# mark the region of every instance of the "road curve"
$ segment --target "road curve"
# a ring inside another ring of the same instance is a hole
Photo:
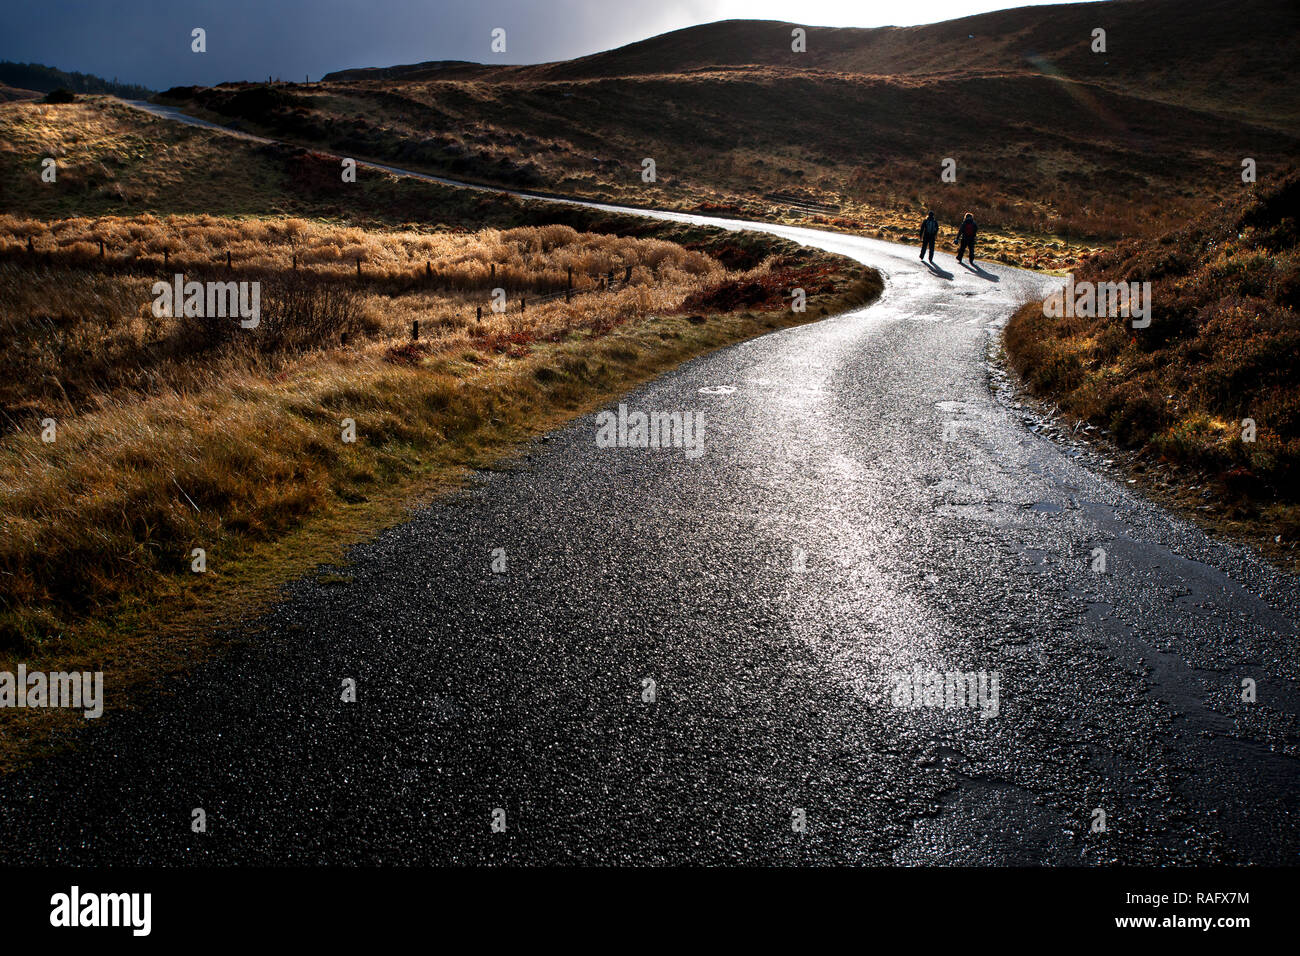
[[[0,779],[0,861],[102,863],[813,863],[923,864],[1296,863],[1298,589],[1293,578],[1150,504],[1081,450],[1031,433],[1016,406],[992,388],[987,351],[1011,310],[1054,280],[1000,265],[924,267],[910,248],[854,236],[669,213],[619,210],[739,229],[760,229],[862,260],[887,276],[886,293],[873,307],[757,338],[689,362],[619,400],[632,411],[700,411],[704,451],[598,447],[595,415],[528,445],[514,461],[354,550],[340,575],[300,580],[234,651],[172,681],[140,709],[90,728],[79,749]],[[998,675],[997,715],[965,707],[896,707],[895,676],[917,670]],[[357,703],[339,701],[343,678],[357,681]],[[206,810],[207,833],[190,831],[194,807]],[[1242,678],[1256,681],[1258,701],[1242,702]],[[1105,573],[1094,570],[1094,549],[1106,551]]]

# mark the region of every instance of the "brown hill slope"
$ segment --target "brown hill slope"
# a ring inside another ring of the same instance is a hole
[[[497,67],[459,62],[435,62],[382,69],[340,71],[326,76],[326,80],[397,80],[474,79],[508,82],[568,81],[763,66],[784,70],[893,75],[982,72],[1044,74],[1134,91],[1152,99],[1196,105],[1290,128],[1300,116],[1300,103],[1292,94],[1291,74],[1300,57],[1300,5],[1288,0],[1108,0],[1104,2],[1017,8],[915,27],[835,28],[808,26],[807,52],[795,55],[789,42],[794,23],[741,20],[721,21],[672,32],[572,61],[517,67]],[[1092,30],[1099,27],[1107,31],[1107,54],[1091,53]]]
[[[43,95],[37,91],[12,87],[0,83],[0,102],[20,101],[40,98]]]

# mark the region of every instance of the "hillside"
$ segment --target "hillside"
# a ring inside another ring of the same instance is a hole
[[[1288,93],[1291,70],[1300,59],[1300,8],[1290,0],[1205,0],[1191,5],[1179,0],[1108,0],[1104,2],[1017,8],[913,27],[837,28],[769,21],[722,21],[684,29],[571,61],[518,67],[494,67],[461,62],[429,63],[377,69],[340,71],[325,76],[325,81],[471,79],[518,82],[571,81],[753,67],[896,76],[985,73],[1046,75],[1093,83],[1166,102],[1194,104],[1291,130],[1300,114],[1300,103]],[[807,52],[795,55],[790,48],[791,29],[797,25],[808,29]],[[1089,50],[1093,28],[1107,30],[1107,54],[1098,56]],[[1257,43],[1260,23],[1268,23],[1272,44]]]
[[[447,63],[334,73],[318,84],[170,89],[162,98],[202,115],[285,139],[471,181],[639,205],[722,212],[746,218],[814,224],[909,241],[927,206],[948,226],[969,210],[982,222],[990,258],[1040,268],[1065,268],[1121,236],[1158,233],[1229,198],[1238,186],[1241,158],[1254,158],[1263,177],[1300,162],[1300,134],[1290,59],[1300,41],[1300,25],[1292,5],[1266,0],[1181,7],[1163,0],[1125,0],[1115,3],[1014,10],[925,27],[810,31],[808,54],[791,54],[788,23],[729,21],[683,30],[568,63],[513,68]],[[1276,42],[1247,56],[1249,39],[1240,22],[1267,17]],[[1088,53],[1091,25],[1104,13],[1111,54]],[[655,159],[656,182],[642,181],[642,160]],[[956,161],[956,182],[941,182],[942,162]]]
[[[1121,318],[1047,318],[1038,304],[1024,307],[1008,325],[1005,341],[1008,358],[1033,392],[1059,404],[1063,412],[1103,428],[1122,447],[1134,450],[1142,470],[1154,469],[1186,495],[1195,509],[1251,523],[1262,537],[1294,541],[1300,530],[1300,300],[1300,174],[1292,174],[1279,184],[1246,190],[1246,196],[1151,242],[1128,242],[1088,262],[1075,281],[1152,281],[1153,302],[1150,328],[1132,330]],[[1256,423],[1253,442],[1242,426],[1246,418]]]
[[[0,83],[0,102],[6,102],[35,99],[40,98],[42,94],[36,91],[32,90],[17,88]]]

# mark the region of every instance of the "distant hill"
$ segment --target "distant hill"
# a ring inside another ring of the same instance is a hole
[[[108,94],[130,99],[145,99],[152,95],[153,91],[143,86],[109,81],[94,75],[77,72],[67,72],[41,64],[0,61],[0,85],[25,90],[47,93],[57,89],[66,89],[76,93],[89,93]]]
[[[39,98],[42,94],[34,90],[16,88],[0,83],[0,102],[7,102],[23,100],[27,100]]]
[[[1290,0],[1107,0],[1103,2],[1016,8],[915,27],[831,28],[807,25],[807,53],[791,51],[791,30],[800,24],[769,21],[729,20],[679,30],[575,60],[530,66],[498,67],[459,62],[434,62],[378,69],[340,71],[326,76],[326,81],[484,79],[519,82],[568,81],[760,67],[878,75],[924,75],[962,73],[1037,74],[1075,79],[1168,102],[1196,104],[1272,125],[1292,127],[1300,116],[1300,100],[1291,94],[1291,76],[1300,60],[1300,3]],[[1106,54],[1091,52],[1093,29],[1106,30]]]

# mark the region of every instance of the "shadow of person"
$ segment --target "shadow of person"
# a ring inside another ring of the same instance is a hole
[[[953,274],[946,271],[930,260],[925,263],[932,274],[941,278],[950,280],[953,278]]]
[[[985,270],[977,264],[971,264],[958,260],[959,264],[983,278],[989,281],[996,282],[1000,281],[998,276]]]

